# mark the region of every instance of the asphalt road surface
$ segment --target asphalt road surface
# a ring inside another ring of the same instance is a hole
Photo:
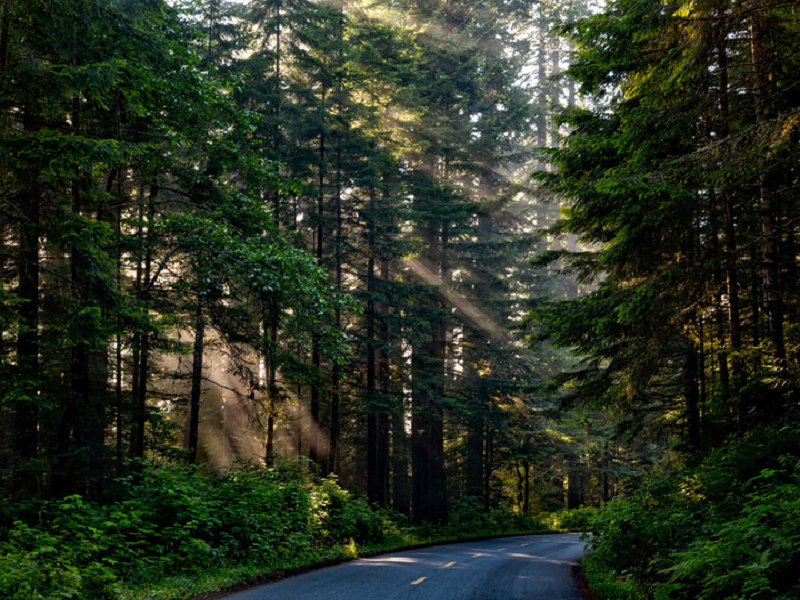
[[[579,534],[547,535],[508,537],[476,542],[453,544],[383,555],[326,568],[233,594],[226,600],[512,600],[581,600],[572,581],[570,568],[582,558],[584,545]]]

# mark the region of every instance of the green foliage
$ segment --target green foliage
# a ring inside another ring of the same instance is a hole
[[[740,599],[787,600],[798,597],[800,590],[797,574],[800,569],[800,536],[796,524],[800,515],[800,493],[799,460],[796,443],[797,433],[785,430],[741,443],[726,445],[712,454],[701,464],[678,475],[651,478],[626,497],[614,500],[603,510],[596,524],[592,541],[593,550],[586,561],[586,573],[596,592],[604,600],[647,598],[678,600],[736,600]],[[746,455],[750,460],[738,460]]]
[[[383,542],[386,521],[381,514],[373,510],[367,502],[362,498],[354,496],[346,490],[342,489],[334,479],[325,479],[313,494],[311,500],[316,519],[315,526],[321,539],[335,543],[343,543],[350,540],[358,542]]]
[[[79,495],[25,507],[25,513],[37,515],[35,522],[18,519],[2,531],[0,566],[0,596],[13,600],[79,597],[86,600],[112,598],[120,594],[121,585],[157,580],[167,575],[198,574],[215,567],[256,561],[268,565],[276,565],[300,558],[319,559],[328,549],[351,539],[360,544],[381,541],[386,522],[362,500],[351,496],[331,480],[311,481],[299,471],[279,469],[266,470],[245,466],[226,474],[187,466],[146,467],[142,475],[123,480],[124,499],[104,506],[84,501]]]
[[[583,532],[594,531],[595,523],[599,513],[598,509],[586,506],[576,509],[559,511],[540,515],[540,520],[553,530],[563,530]]]

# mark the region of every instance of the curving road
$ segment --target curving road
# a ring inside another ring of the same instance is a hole
[[[547,535],[508,537],[482,541],[447,545],[383,555],[322,569],[227,596],[227,600],[525,600],[581,600],[572,583],[570,568],[582,558],[584,545],[579,534]]]

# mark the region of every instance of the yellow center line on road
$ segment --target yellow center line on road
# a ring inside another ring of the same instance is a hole
[[[454,565],[455,563],[456,562],[451,562],[441,567],[444,568],[448,568]]]
[[[426,577],[420,577],[420,578],[412,582],[411,585],[417,585],[421,583],[428,578]]]

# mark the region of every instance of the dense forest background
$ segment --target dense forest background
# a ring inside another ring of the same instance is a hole
[[[602,598],[798,598],[800,593],[798,355],[798,184],[800,17],[794,0],[615,0],[602,5],[573,0],[185,0],[0,0],[0,588],[27,598],[47,585],[91,598],[119,597],[118,581],[146,582],[151,572],[187,572],[224,561],[318,555],[315,544],[379,539],[399,522],[461,527],[504,521],[530,531],[534,514],[569,507],[602,506],[585,571]],[[61,576],[46,578],[32,566],[45,559]],[[153,546],[168,554],[164,563],[148,562]]]
[[[3,104],[3,367],[2,488],[5,498],[56,498],[78,493],[99,501],[114,496],[114,482],[142,460],[200,462],[224,469],[242,460],[269,466],[288,457],[305,457],[321,476],[335,473],[344,486],[420,521],[447,522],[448,506],[471,497],[486,506],[508,501],[525,513],[561,506],[608,500],[624,468],[618,444],[596,441],[595,421],[561,420],[548,379],[570,361],[565,352],[527,342],[526,315],[540,299],[577,297],[583,286],[554,267],[532,264],[544,250],[577,249],[577,238],[543,233],[558,217],[560,200],[530,184],[530,171],[549,168],[533,150],[559,142],[553,114],[577,102],[576,85],[562,78],[570,47],[553,29],[587,11],[586,6],[519,2],[184,2],[63,1],[35,6],[5,1],[2,24]]]

